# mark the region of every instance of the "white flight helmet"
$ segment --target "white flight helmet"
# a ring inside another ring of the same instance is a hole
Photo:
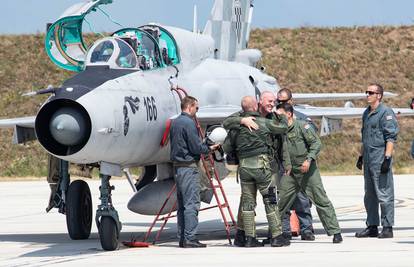
[[[222,127],[216,127],[216,128],[212,130],[208,136],[208,139],[215,144],[223,144],[224,141],[227,135],[227,131]]]

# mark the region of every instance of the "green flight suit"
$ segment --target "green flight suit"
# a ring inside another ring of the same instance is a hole
[[[291,169],[291,164],[285,135],[278,132],[271,134],[272,150],[273,155],[270,158],[270,162],[272,186],[278,187],[280,182],[280,172],[281,172],[279,168],[280,164],[286,169]],[[223,121],[223,127],[230,132],[228,132],[229,138],[229,142],[225,142],[223,145],[224,152],[237,149],[236,148],[235,140],[241,128],[241,120],[243,115],[242,111],[235,113],[231,115]],[[239,230],[244,230],[244,225],[242,213],[242,196],[241,196],[239,204],[237,219],[237,226]],[[272,112],[265,117],[272,120],[277,124],[285,122],[285,118]]]
[[[334,208],[331,202],[328,198],[324,189],[316,160],[321,148],[321,142],[318,136],[310,125],[303,121],[295,120],[293,124],[288,127],[287,138],[288,148],[292,165],[292,170],[290,176],[283,177],[279,190],[279,210],[282,214],[288,210],[292,205],[299,191],[305,192],[315,205],[320,219],[328,235],[332,235],[341,232],[337,219]],[[311,160],[309,171],[303,174],[300,169],[305,160]]]
[[[279,173],[279,164],[280,162],[285,169],[291,169],[291,164],[289,154],[286,141],[283,134],[272,134],[273,150],[275,161],[276,164],[271,163],[275,173]],[[232,114],[223,121],[223,127],[229,131],[229,135],[236,136],[241,127],[241,121],[243,112],[241,111]],[[275,121],[275,123],[281,123],[285,118],[272,112],[267,115],[266,118],[270,119]],[[233,144],[227,144],[230,146]]]
[[[258,112],[246,112],[241,115],[245,117],[252,116],[256,118],[256,122],[259,126],[259,130],[251,131],[246,127],[240,127],[235,143],[238,157],[240,161],[239,166],[239,170],[241,185],[241,204],[242,223],[246,236],[256,237],[255,228],[255,219],[256,195],[258,189],[262,196],[265,208],[270,231],[273,237],[280,235],[282,231],[279,212],[276,203],[276,198],[274,182],[272,179],[273,174],[271,164],[273,156],[272,135],[277,134],[283,134],[287,129],[287,122],[285,118],[281,119],[280,123],[273,120],[262,118]]]

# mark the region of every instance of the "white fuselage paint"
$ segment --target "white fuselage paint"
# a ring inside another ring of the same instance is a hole
[[[169,161],[169,146],[161,148],[160,144],[167,120],[181,112],[177,95],[171,91],[168,79],[177,72],[173,67],[145,71],[139,71],[107,82],[77,100],[89,113],[92,123],[92,132],[88,143],[78,152],[69,156],[59,157],[71,162],[78,163],[108,162],[125,167],[150,165]],[[180,71],[177,79],[178,85],[199,100],[200,107],[211,105],[240,105],[241,98],[246,95],[255,95],[255,89],[249,79],[249,75],[254,78],[260,91],[278,89],[277,84],[269,84],[267,76],[257,69],[244,64],[213,59],[213,40],[208,36],[193,33],[176,28],[168,27],[168,29],[173,35],[180,49],[181,63],[176,66]],[[144,99],[154,97],[158,117],[149,121]],[[139,108],[134,115],[124,97],[140,98]],[[129,121],[129,129],[126,137],[124,133],[124,117],[123,108],[125,104],[127,106]]]

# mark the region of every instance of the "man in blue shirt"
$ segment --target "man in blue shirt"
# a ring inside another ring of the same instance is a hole
[[[198,223],[198,212],[200,208],[200,181],[199,172],[197,165],[202,154],[207,154],[211,151],[217,149],[219,145],[214,145],[209,147],[205,144],[203,144],[198,132],[194,119],[195,115],[198,110],[198,101],[194,97],[188,96],[181,101],[181,108],[182,112],[172,123],[170,133],[171,153],[170,158],[173,163],[175,172],[175,180],[177,188],[178,211],[177,212],[178,235],[180,238],[179,246],[185,248],[193,248],[206,247],[206,245],[199,242],[196,238]]]
[[[366,94],[368,107],[363,114],[363,123],[361,131],[362,135],[362,145],[360,154],[357,164],[357,168],[362,169],[363,165],[365,189],[364,203],[367,214],[367,218],[366,222],[367,228],[355,234],[357,238],[373,237],[384,238],[393,238],[393,232],[392,227],[394,223],[394,191],[392,167],[392,155],[399,130],[399,128],[396,117],[392,109],[386,106],[381,102],[384,90],[382,86],[378,84],[370,84],[367,89]],[[382,232],[378,234],[378,227],[380,222],[379,211],[379,207],[381,210],[381,218]]]

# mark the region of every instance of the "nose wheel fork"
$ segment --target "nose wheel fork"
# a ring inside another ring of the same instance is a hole
[[[100,200],[101,202],[97,209],[95,219],[99,234],[101,245],[103,249],[108,251],[112,251],[117,249],[119,244],[119,235],[122,228],[122,224],[119,220],[118,213],[112,204],[111,191],[115,189],[115,187],[110,185],[110,180],[111,176],[102,174],[100,174],[101,184],[100,189]]]

